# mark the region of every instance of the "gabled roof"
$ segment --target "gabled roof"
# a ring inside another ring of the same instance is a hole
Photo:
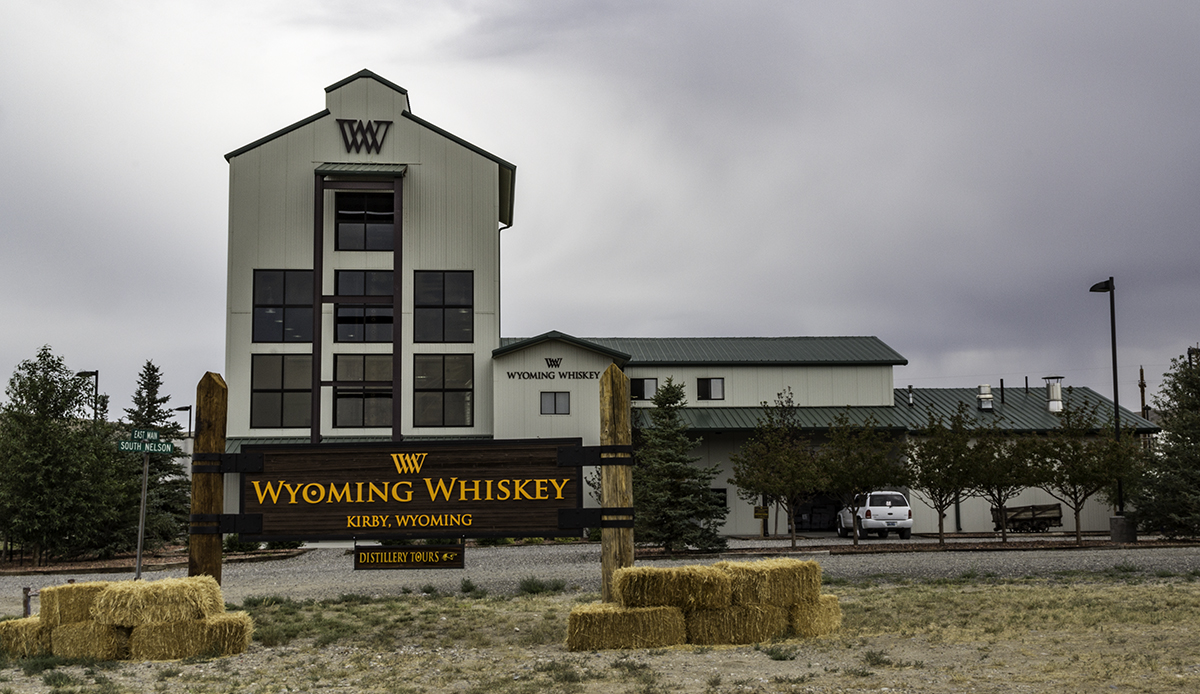
[[[725,337],[703,338],[575,338],[587,343],[629,355],[628,366],[666,365],[789,365],[802,366],[825,365],[906,365],[907,360],[876,337]],[[502,348],[522,340],[513,338],[501,338]]]
[[[799,407],[796,412],[800,422],[807,430],[822,431],[829,429],[836,417],[845,412],[853,423],[860,424],[872,419],[883,429],[917,431],[926,427],[931,412],[946,420],[957,411],[960,403],[967,405],[967,414],[980,423],[995,421],[1005,430],[1017,433],[1033,433],[1049,431],[1058,427],[1058,417],[1049,412],[1044,389],[1006,389],[1002,404],[999,390],[993,389],[993,408],[991,412],[980,411],[977,406],[977,390],[973,388],[949,388],[945,389],[913,389],[913,405],[908,405],[908,389],[895,389],[895,406],[833,407]],[[684,421],[691,429],[698,431],[745,431],[754,429],[765,409],[761,407],[685,407],[680,411]],[[1111,422],[1113,403],[1089,388],[1080,387],[1064,393],[1064,397],[1081,406],[1097,403],[1100,423]],[[1161,430],[1155,424],[1121,407],[1121,427],[1133,427],[1138,434],[1150,434]],[[650,425],[649,407],[634,407],[632,424],[643,427]]]
[[[517,339],[505,338],[500,341],[502,346],[492,351],[493,358],[518,351],[550,341],[558,341],[601,354],[612,358],[620,368],[629,363],[630,355],[601,344],[588,340],[577,338],[558,331],[551,331],[534,337]]]

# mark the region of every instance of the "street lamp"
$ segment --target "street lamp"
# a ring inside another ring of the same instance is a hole
[[[1114,436],[1118,443],[1121,435],[1118,387],[1117,351],[1115,323],[1115,289],[1114,278],[1110,276],[1107,280],[1093,285],[1089,292],[1108,293],[1110,298],[1110,318],[1112,357],[1113,389],[1114,421]],[[1117,518],[1111,519],[1110,523],[1113,540],[1129,541],[1130,529],[1124,517],[1123,490],[1122,478],[1117,478]],[[1137,539],[1135,534],[1132,539]]]
[[[83,378],[94,378],[93,409],[94,419],[98,421],[98,370],[91,371],[81,371],[76,373],[76,377]]]
[[[192,419],[192,411],[193,407],[191,404],[187,406],[179,407],[174,409],[173,411],[180,412],[186,410],[188,413],[188,431],[187,438],[191,439]]]

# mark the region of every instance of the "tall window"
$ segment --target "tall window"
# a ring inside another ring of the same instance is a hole
[[[312,383],[312,356],[308,354],[269,355],[257,354],[251,356],[251,401],[250,428],[288,428],[309,427],[311,423]]]
[[[389,193],[337,192],[335,196],[336,250],[392,251],[394,246],[394,195]]]
[[[656,378],[632,378],[630,381],[630,396],[631,400],[649,400],[653,398],[657,391],[658,383]]]
[[[391,342],[393,338],[394,311],[392,306],[378,303],[350,304],[338,303],[336,307],[336,342]],[[393,293],[393,272],[380,270],[340,270],[335,273],[335,284],[338,297],[391,297]]]
[[[393,400],[391,384],[392,372],[392,354],[339,354],[334,356],[334,365],[336,385],[334,391],[334,426],[339,427],[391,427]]]
[[[698,378],[697,400],[724,400],[724,378]]]
[[[570,415],[570,392],[541,392],[541,402],[540,413],[543,415]]]
[[[473,271],[416,271],[414,277],[414,341],[420,343],[473,343]]]
[[[254,270],[252,342],[312,342],[313,336],[313,270]]]
[[[414,427],[466,427],[473,425],[473,354],[446,355],[418,354],[414,357]]]

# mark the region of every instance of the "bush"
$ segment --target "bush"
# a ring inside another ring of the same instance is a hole
[[[260,543],[256,542],[242,542],[237,534],[229,534],[224,537],[223,548],[224,552],[228,554],[233,553],[242,553],[255,551],[260,548]]]
[[[304,545],[303,541],[273,541],[266,543],[266,549],[273,550],[280,550],[299,549]]]

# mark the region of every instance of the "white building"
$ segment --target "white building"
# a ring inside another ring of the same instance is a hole
[[[226,378],[230,390],[227,438],[231,453],[245,444],[462,438],[497,439],[581,437],[585,444],[599,444],[598,377],[613,363],[631,377],[636,423],[655,387],[669,377],[685,385],[690,403],[684,414],[702,442],[698,451],[704,462],[726,462],[753,428],[763,403],[790,387],[806,421],[817,436],[840,411],[873,418],[900,434],[924,424],[926,406],[950,409],[964,397],[974,403],[973,391],[925,390],[896,391],[892,371],[907,361],[876,337],[680,338],[577,338],[552,331],[526,340],[500,338],[500,233],[513,224],[515,165],[412,114],[405,89],[365,70],[327,88],[325,109],[229,154],[230,179]],[[730,535],[759,533],[752,505],[724,489],[730,512],[725,528]],[[1033,394],[996,406],[995,415],[1020,411],[1030,429],[1052,427],[1052,419],[1032,417]],[[976,503],[958,513],[963,529],[991,529],[987,509]],[[831,522],[832,510],[818,503],[804,520],[815,527]],[[917,506],[917,532],[936,529],[936,521]],[[1107,509],[1098,509],[1095,529],[1107,529]],[[1020,503],[1044,502],[1034,491]]]

